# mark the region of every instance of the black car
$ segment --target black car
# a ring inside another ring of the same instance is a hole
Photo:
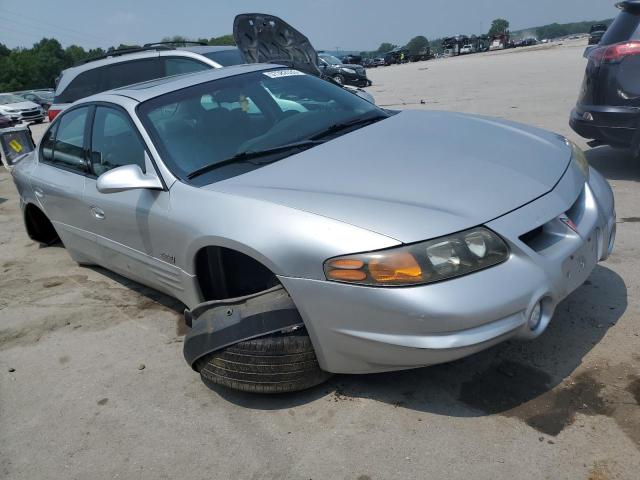
[[[362,65],[362,57],[358,55],[348,55],[344,57],[342,57],[342,62],[345,64],[353,64]]]
[[[31,91],[19,92],[15,94],[25,99],[33,102],[41,106],[46,114],[53,101],[54,95],[52,91],[48,90],[33,90]]]
[[[359,87],[371,86],[372,82],[367,77],[365,68],[363,66],[354,64],[344,64],[337,58],[331,55],[325,54],[319,54],[319,67],[323,75],[331,78],[337,83],[341,85],[349,85]]]
[[[0,129],[2,128],[6,128],[13,127],[17,122],[11,119],[10,117],[0,114]]]
[[[626,0],[617,5],[621,11],[601,39],[599,45],[587,48],[585,55],[588,59],[585,76],[576,106],[571,114],[570,124],[574,131],[585,138],[593,140],[590,144],[607,144],[615,147],[632,148],[636,153],[640,153],[640,131],[639,127],[640,115],[640,0]]]
[[[595,45],[599,43],[602,37],[608,28],[606,24],[595,24],[591,26],[588,44],[591,45]]]

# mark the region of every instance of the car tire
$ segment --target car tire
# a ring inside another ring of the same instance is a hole
[[[339,74],[338,74],[333,77],[333,80],[340,85],[344,85],[345,80],[343,76]]]
[[[320,369],[311,341],[305,329],[286,334],[275,334],[237,343],[221,351],[215,352],[198,360],[194,366],[201,376],[202,381],[209,386],[219,385],[240,391],[256,393],[282,393],[298,391],[318,385],[330,378],[331,374]]]

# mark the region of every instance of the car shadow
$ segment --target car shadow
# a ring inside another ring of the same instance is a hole
[[[328,382],[307,391],[269,396],[243,393],[216,387],[212,388],[224,399],[247,408],[265,410],[286,409],[305,404],[324,397],[338,401],[365,398],[416,411],[458,417],[470,417],[509,412],[526,403],[551,391],[570,376],[581,364],[583,359],[623,314],[627,307],[627,290],[624,280],[613,271],[598,265],[585,284],[575,291],[557,307],[554,318],[544,334],[533,342],[509,341],[464,359],[445,364],[405,371],[364,375],[336,375]]]
[[[591,166],[598,170],[603,176],[609,180],[617,180],[640,181],[640,159],[634,158],[633,154],[627,150],[617,149],[607,146],[601,146],[585,151],[585,154]]]
[[[94,265],[86,267],[114,281],[148,299],[179,314],[184,322],[183,314],[185,307],[183,303],[176,299],[154,289],[143,285],[104,268]]]

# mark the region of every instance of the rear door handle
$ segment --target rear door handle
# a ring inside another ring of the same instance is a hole
[[[34,188],[34,193],[36,197],[40,198],[40,199],[44,197],[44,193],[42,189],[38,187]]]
[[[103,210],[97,207],[91,207],[91,212],[93,216],[97,219],[101,220],[105,218],[105,214]]]

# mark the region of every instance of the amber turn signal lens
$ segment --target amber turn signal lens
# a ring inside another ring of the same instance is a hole
[[[332,268],[345,269],[352,270],[356,270],[360,269],[364,266],[364,262],[362,260],[352,259],[338,259],[330,261],[329,265]]]
[[[366,279],[366,273],[360,270],[338,269],[334,269],[327,272],[327,275],[329,279],[341,281],[362,281]]]
[[[411,253],[405,251],[389,252],[378,258],[372,258],[368,264],[370,275],[377,283],[404,283],[416,281],[417,282],[422,279],[422,270],[415,258]]]

